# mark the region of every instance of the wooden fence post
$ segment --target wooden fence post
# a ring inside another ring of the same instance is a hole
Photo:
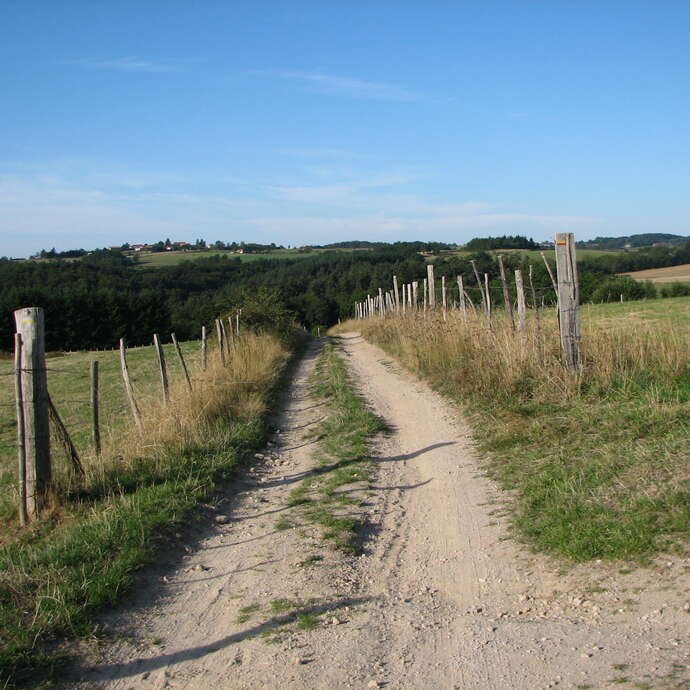
[[[426,313],[428,301],[428,282],[426,278],[423,281],[423,309]]]
[[[554,291],[558,297],[558,289],[557,284],[550,266],[544,253],[545,252],[540,252],[540,254],[546,267],[548,273],[551,280]]]
[[[26,504],[28,520],[36,517],[45,504],[46,492],[50,485],[51,474],[47,378],[45,359],[45,326],[43,309],[38,307],[29,307],[16,310],[14,314],[17,332],[20,334],[22,343],[21,360],[21,383],[24,429]]]
[[[99,361],[95,360],[91,362],[90,371],[90,398],[92,415],[92,437],[95,451],[97,456],[101,456],[101,445],[99,415]]]
[[[487,319],[491,320],[491,314],[492,308],[490,291],[489,278],[488,273],[484,273],[485,285],[485,306]]]
[[[120,339],[120,351],[121,371],[125,388],[129,401],[131,410],[136,424],[141,428],[142,424],[140,412],[135,398],[129,375],[126,359],[126,351],[124,339]]]
[[[526,306],[523,279],[521,270],[517,269],[515,271],[515,280],[517,296],[518,327],[518,331],[524,332],[526,328]]]
[[[202,371],[206,371],[207,365],[207,335],[206,326],[202,326],[201,349],[201,359]]]
[[[74,472],[84,478],[85,473],[77,451],[66,427],[49,395],[48,396],[49,417],[54,426],[55,432],[71,462]]]
[[[458,274],[457,279],[459,294],[459,300],[460,308],[464,322],[466,322],[467,318],[466,304],[465,299],[465,295],[463,281],[463,277]]]
[[[446,280],[445,276],[442,276],[442,302],[443,314],[444,322],[446,319],[447,306],[446,285]]]
[[[579,312],[579,290],[574,233],[557,233],[555,237],[558,295],[559,323],[563,355],[566,366],[571,372],[577,372],[580,367],[580,358],[579,347],[581,338]]]
[[[395,308],[397,312],[400,309],[399,296],[397,277],[394,274],[393,279],[394,294]]]
[[[428,290],[429,308],[434,310],[435,304],[435,289],[434,272],[434,268],[433,264],[427,264],[427,280]]]
[[[480,290],[481,300],[482,306],[486,314],[487,311],[485,296],[484,289],[477,269],[475,260],[470,260],[477,283]]]
[[[500,279],[501,279],[505,308],[506,312],[510,319],[511,327],[515,331],[515,325],[512,306],[512,303],[508,286],[502,254],[497,256],[499,265]]]
[[[22,336],[18,331],[15,335],[15,392],[17,427],[17,450],[18,472],[18,488],[19,502],[18,509],[20,525],[24,526],[28,523],[27,509],[26,464],[25,435],[22,383]]]
[[[383,292],[381,287],[379,287],[378,292],[379,305],[380,313],[380,317],[384,319],[385,310],[385,306],[384,301]]]
[[[179,360],[187,383],[188,388],[191,393],[192,390],[192,384],[190,376],[179,344],[174,333],[172,333],[171,338],[173,343]]]
[[[169,385],[164,352],[158,334],[154,334],[154,344],[159,365],[163,395],[164,404],[169,404]]]
[[[220,357],[221,365],[225,367],[225,354],[224,331],[221,319],[215,319],[216,326],[219,352]]]

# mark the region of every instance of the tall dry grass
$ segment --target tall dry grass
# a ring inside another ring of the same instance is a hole
[[[266,391],[271,387],[289,355],[278,339],[271,335],[246,332],[241,339],[236,339],[222,365],[217,349],[210,349],[207,370],[192,371],[192,391],[183,378],[170,386],[170,401],[166,404],[148,396],[142,406],[142,427],[137,427],[133,421],[127,432],[107,438],[100,458],[91,451],[83,458],[86,474],[85,480],[78,481],[74,476],[64,472],[58,477],[57,493],[67,493],[88,491],[106,492],[119,484],[121,477],[139,472],[146,475],[164,472],[171,458],[218,441],[218,435],[232,433],[232,424],[257,419],[264,411],[266,404]]]
[[[553,310],[544,311],[539,321],[530,318],[525,332],[514,331],[502,312],[495,314],[489,323],[483,315],[468,313],[466,317],[451,309],[444,317],[441,311],[418,312],[347,322],[339,326],[339,331],[358,330],[367,338],[381,345],[412,370],[425,374],[437,383],[468,395],[505,401],[528,398],[540,401],[556,398],[569,398],[589,389],[625,388],[640,381],[666,383],[679,377],[688,369],[688,329],[660,330],[654,322],[617,323],[613,325],[606,320],[588,319],[583,323],[581,349],[582,369],[575,377],[562,364],[557,321]]]

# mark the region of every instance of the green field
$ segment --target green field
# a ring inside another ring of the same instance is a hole
[[[147,253],[137,255],[140,267],[158,267],[175,265],[185,260],[194,260],[216,256],[226,256],[230,258],[238,258],[243,262],[250,262],[265,259],[302,259],[329,252],[342,252],[371,251],[367,249],[316,249],[306,252],[295,249],[278,249],[270,252],[260,253],[238,254],[228,250],[215,250],[186,252],[182,251]]]
[[[493,255],[504,254],[524,254],[534,259],[541,260],[540,254],[541,250],[553,262],[555,262],[555,250],[551,249],[539,250],[511,249],[493,249],[486,252]],[[623,250],[605,250],[583,249],[577,249],[577,258],[585,258],[622,253]],[[427,257],[427,261],[437,258],[452,257],[452,256],[465,257],[477,252],[461,249],[459,250],[449,250],[440,252],[440,254]]]
[[[84,454],[92,452],[90,396],[90,361],[99,360],[100,406],[101,435],[104,445],[108,439],[133,423],[120,373],[119,350],[112,350],[49,355],[47,363],[49,392],[79,452]],[[7,375],[13,371],[14,365],[8,358],[0,361],[0,379],[7,383],[0,388],[0,520],[7,521],[16,513],[16,429],[13,378]],[[128,367],[139,405],[143,412],[150,400],[162,395],[156,355],[152,346],[129,349],[127,353]],[[173,346],[169,344],[164,346],[170,384],[183,378],[183,374]],[[180,344],[188,367],[193,372],[198,365],[200,346],[199,340]],[[53,442],[54,470],[58,476],[68,469],[66,457],[59,446]]]

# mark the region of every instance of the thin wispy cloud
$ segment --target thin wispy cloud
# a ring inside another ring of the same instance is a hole
[[[269,71],[262,74],[273,74],[283,79],[298,83],[310,90],[316,92],[374,100],[411,102],[425,100],[425,95],[398,85],[380,82],[375,82],[351,77],[334,75],[317,72],[291,71]]]
[[[112,70],[128,72],[151,73],[157,73],[177,71],[180,64],[172,62],[153,61],[133,56],[126,56],[112,59],[95,59],[73,60],[67,62],[69,64],[92,68]]]

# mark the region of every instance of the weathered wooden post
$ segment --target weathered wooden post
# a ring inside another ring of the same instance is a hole
[[[497,258],[498,259],[500,276],[505,307],[506,312],[509,317],[512,329],[515,330],[515,324],[513,315],[512,302],[508,286],[502,255],[498,255]]]
[[[179,360],[187,383],[188,389],[191,393],[192,389],[192,385],[190,376],[179,344],[174,333],[172,333],[171,338],[173,343]]]
[[[426,313],[428,301],[428,282],[426,278],[423,281],[423,309]]]
[[[59,414],[49,395],[48,400],[49,418],[53,425],[55,434],[62,445],[71,462],[74,472],[82,478],[85,474],[79,455],[66,427]]]
[[[34,519],[45,505],[46,493],[50,485],[51,475],[47,375],[45,361],[45,326],[43,309],[38,307],[29,307],[16,310],[14,314],[17,331],[22,339],[20,377],[24,430],[25,476],[26,496],[26,509],[28,520]]]
[[[445,322],[447,316],[447,307],[446,284],[446,280],[445,276],[442,276],[442,299],[443,317]]]
[[[412,285],[413,293],[412,299],[414,308],[418,311],[418,288],[419,284],[418,281],[413,281]]]
[[[27,510],[26,464],[25,433],[22,384],[22,337],[20,333],[15,333],[15,392],[17,427],[17,450],[18,472],[18,494],[19,502],[18,509],[20,525],[24,526],[28,523]]]
[[[460,310],[462,314],[463,320],[465,323],[467,320],[467,316],[463,277],[458,274],[457,279],[459,294],[459,298]]]
[[[382,288],[380,287],[379,286],[378,293],[379,297],[379,301],[380,317],[384,319],[385,307]]]
[[[491,320],[491,312],[492,308],[490,291],[489,278],[488,273],[484,273],[485,285],[485,306],[487,319]]]
[[[222,366],[225,366],[225,352],[224,333],[222,321],[220,318],[215,320],[217,334],[218,346],[220,361]]]
[[[526,328],[526,306],[523,279],[521,270],[517,269],[515,271],[515,280],[517,296],[518,327],[518,331],[524,332]]]
[[[100,420],[99,422],[99,360],[93,360],[90,366],[90,397],[91,407],[92,437],[95,451],[97,456],[101,456]]]
[[[164,352],[158,334],[154,334],[154,345],[158,361],[162,387],[164,404],[169,404],[169,385]]]
[[[470,260],[473,270],[480,292],[481,297],[482,307],[485,313],[487,313],[487,309],[484,290],[478,271],[475,260]]]
[[[558,297],[558,290],[557,283],[554,277],[553,273],[545,255],[544,252],[540,252],[540,254],[546,267],[548,273],[551,280],[554,291]]]
[[[206,326],[202,326],[201,347],[201,359],[202,371],[206,371],[207,365],[207,335]]]
[[[435,307],[435,289],[434,272],[434,268],[433,264],[427,264],[427,278],[428,290],[429,308],[433,310]]]
[[[134,393],[129,376],[128,368],[126,358],[126,351],[124,339],[120,339],[119,345],[120,347],[120,353],[121,371],[125,388],[128,398],[133,417],[137,426],[141,428],[142,422],[140,412],[135,398]]]
[[[573,373],[578,371],[580,367],[580,354],[579,349],[581,337],[579,313],[579,290],[574,233],[557,233],[555,237],[556,261],[557,272],[559,323],[562,349],[565,365]]]
[[[399,296],[397,277],[398,276],[394,275],[393,278],[394,298],[396,311],[398,311],[400,307]]]

